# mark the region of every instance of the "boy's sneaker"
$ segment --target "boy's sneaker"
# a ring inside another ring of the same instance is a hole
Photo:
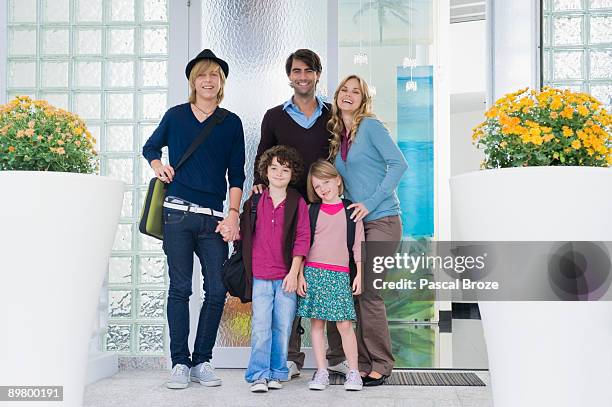
[[[352,391],[358,391],[362,390],[363,386],[362,378],[357,370],[350,370],[345,379],[344,386],[345,390]]]
[[[167,388],[172,389],[184,389],[188,387],[189,379],[189,366],[182,364],[176,364],[173,368],[171,372],[170,376],[166,384]]]
[[[191,381],[198,382],[203,385],[209,387],[219,386],[222,384],[222,380],[217,376],[213,367],[210,362],[203,362],[191,368]]]
[[[325,390],[329,383],[329,375],[327,370],[317,370],[314,374],[312,379],[309,383],[309,390]]]
[[[287,367],[289,370],[289,378],[292,379],[299,376],[300,375],[300,371],[296,363],[292,361],[287,361]]]
[[[268,379],[267,385],[268,389],[277,390],[282,388],[283,387],[280,381],[276,379],[270,379],[269,381]]]
[[[349,372],[350,370],[348,362],[346,360],[332,366],[328,366],[328,370],[332,372],[339,373],[346,376]]]
[[[261,378],[251,383],[251,386],[250,391],[256,393],[263,393],[268,392],[268,385],[266,379]]]

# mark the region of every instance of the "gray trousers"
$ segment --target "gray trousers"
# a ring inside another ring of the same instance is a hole
[[[362,273],[363,279],[362,294],[355,297],[355,305],[357,317],[357,328],[356,333],[358,349],[358,358],[359,370],[367,373],[375,371],[385,375],[391,375],[395,360],[392,353],[391,340],[388,325],[385,305],[383,299],[378,291],[374,289],[373,282],[375,278],[384,278],[385,274],[376,274],[364,267]],[[399,216],[389,216],[364,223],[366,241],[387,241],[400,242],[402,233],[402,224]],[[393,252],[384,255],[394,255]]]

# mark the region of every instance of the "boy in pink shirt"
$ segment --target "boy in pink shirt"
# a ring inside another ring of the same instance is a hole
[[[296,296],[297,280],[303,258],[308,255],[310,243],[310,232],[308,210],[305,202],[298,192],[287,186],[298,179],[302,171],[303,166],[301,158],[295,149],[283,145],[270,148],[260,157],[258,169],[260,176],[268,183],[268,188],[260,195],[257,205],[255,229],[251,230],[247,225],[251,223],[248,215],[254,197],[245,202],[241,227],[243,242],[243,256],[247,273],[247,288],[252,283],[252,312],[251,355],[245,378],[251,385],[251,392],[266,392],[270,389],[282,389],[281,381],[288,381],[287,357],[289,337],[295,314],[297,300]]]

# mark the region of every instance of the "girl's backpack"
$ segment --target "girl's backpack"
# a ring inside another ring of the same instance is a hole
[[[353,203],[347,199],[342,199],[345,210],[347,225],[347,247],[349,255],[350,281],[352,285],[354,279],[357,271],[353,253],[353,247],[355,238],[356,224],[350,217],[353,212],[354,208],[348,209],[346,208]],[[311,235],[311,248],[314,241],[315,230],[319,212],[320,211],[321,203],[312,203],[309,208],[310,227]]]

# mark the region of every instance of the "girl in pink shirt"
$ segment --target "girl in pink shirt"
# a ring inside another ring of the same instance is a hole
[[[334,321],[341,336],[343,348],[349,367],[344,386],[346,390],[362,390],[362,380],[358,370],[357,342],[352,323],[356,318],[353,296],[361,294],[361,243],[365,240],[362,220],[355,223],[349,218],[351,212],[346,209],[352,202],[339,198],[343,191],[343,181],[333,165],[326,160],[319,160],[311,166],[307,180],[308,197],[312,204],[309,211],[311,222],[311,231],[314,230],[310,249],[303,269],[298,276],[298,316],[311,318],[311,334],[313,350],[316,358],[317,370],[309,384],[310,390],[324,390],[329,384],[329,377],[326,365],[324,327],[327,321]],[[354,239],[352,247],[348,247],[349,238]],[[351,275],[351,264],[356,272]],[[355,278],[351,284],[351,277]]]

